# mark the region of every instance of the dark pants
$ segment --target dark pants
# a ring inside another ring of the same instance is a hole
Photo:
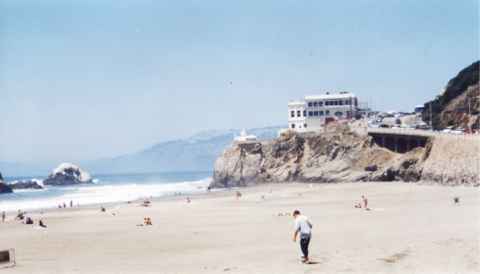
[[[300,244],[301,250],[305,258],[308,258],[309,252],[308,250],[311,237],[311,235],[301,235]]]

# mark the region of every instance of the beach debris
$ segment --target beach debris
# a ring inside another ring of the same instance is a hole
[[[9,249],[5,250],[0,250],[0,268],[5,268],[12,267],[16,266],[15,253],[15,249]]]
[[[409,251],[407,248],[407,250],[397,253],[394,254],[388,257],[384,258],[380,258],[377,260],[385,261],[383,262],[390,263],[395,263],[403,259],[409,255]]]

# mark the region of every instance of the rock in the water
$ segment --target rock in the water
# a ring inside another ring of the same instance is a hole
[[[12,189],[42,189],[44,188],[43,183],[41,180],[33,179],[29,180],[21,180],[12,182],[8,184]]]
[[[0,172],[0,194],[8,193],[12,193],[13,191],[10,187],[3,182],[3,178]]]
[[[88,173],[77,166],[73,164],[68,163],[64,163],[59,166],[49,175],[47,179],[44,180],[44,185],[48,185],[61,186],[78,184],[89,183],[93,183],[92,178],[89,173]]]

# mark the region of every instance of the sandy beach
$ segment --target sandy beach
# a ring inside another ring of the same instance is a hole
[[[139,202],[117,204],[107,207],[107,212],[100,212],[99,208],[64,209],[48,211],[41,216],[49,228],[42,229],[13,221],[11,214],[4,225],[0,223],[0,249],[15,248],[17,264],[14,268],[0,269],[2,273],[249,273],[480,273],[480,189],[469,187],[447,187],[398,183],[345,183],[341,184],[273,184],[241,189],[243,196],[240,200],[235,199],[234,191],[217,192],[193,197],[188,205],[183,198],[154,200],[150,208],[140,207]],[[300,263],[299,244],[292,241],[293,218],[284,213],[290,213],[297,208],[312,219],[314,226],[310,251],[312,260],[317,264],[305,265]],[[371,211],[353,208],[354,203],[359,201],[362,194],[367,194]],[[153,226],[138,226],[147,215],[152,218]],[[452,199],[456,196],[460,197],[460,204],[455,206]],[[37,220],[40,214],[31,214]]]

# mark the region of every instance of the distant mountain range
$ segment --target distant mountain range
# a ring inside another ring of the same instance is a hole
[[[235,135],[240,135],[240,129],[230,129],[228,130],[217,130],[201,132],[188,138],[161,142],[136,153],[128,154],[117,157],[77,163],[85,170],[93,174],[135,173],[148,172],[166,172],[189,171],[212,171],[214,162],[227,146],[231,144]],[[0,162],[0,171],[6,176],[25,176],[42,175],[46,176],[54,167],[16,163]],[[275,126],[277,127],[270,127],[250,129],[246,132],[256,135],[261,140],[265,140],[272,139],[276,137],[280,129],[285,127]]]

